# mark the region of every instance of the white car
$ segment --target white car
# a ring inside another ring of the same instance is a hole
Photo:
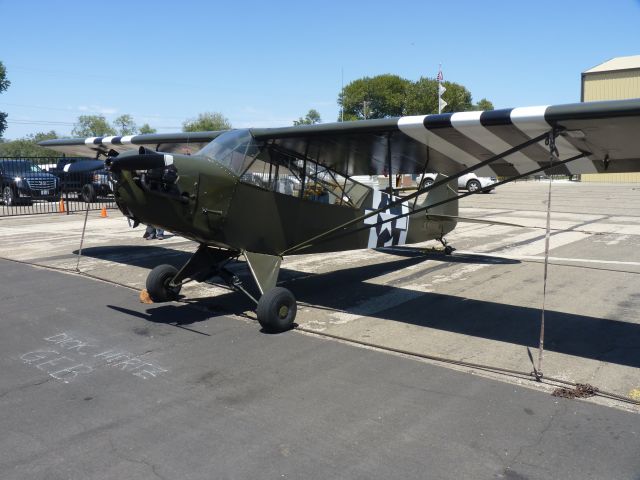
[[[479,177],[474,173],[469,173],[458,178],[458,189],[466,189],[470,192],[474,192],[486,188],[482,193],[488,193],[494,189],[492,188],[487,188],[496,183],[498,178],[494,177]]]
[[[498,182],[496,177],[480,177],[473,173],[469,173],[458,178],[458,188],[467,190],[470,192],[475,192],[481,189],[484,189]],[[436,173],[426,173],[423,182],[423,186],[427,186],[433,183],[437,175]],[[488,188],[481,193],[488,193],[494,189],[492,188]]]

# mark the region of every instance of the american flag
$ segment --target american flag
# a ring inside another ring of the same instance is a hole
[[[437,80],[438,82],[442,82],[443,80],[443,75],[441,69],[438,72],[437,76]]]

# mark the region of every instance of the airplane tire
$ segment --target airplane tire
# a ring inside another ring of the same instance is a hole
[[[169,282],[174,278],[178,271],[173,265],[162,264],[155,267],[149,274],[146,281],[146,289],[151,299],[155,302],[163,302],[177,299],[182,286],[173,287],[169,286]]]
[[[295,298],[290,290],[280,287],[275,287],[262,295],[258,302],[257,311],[258,321],[265,331],[272,333],[279,333],[291,329],[297,312],[297,306]]]

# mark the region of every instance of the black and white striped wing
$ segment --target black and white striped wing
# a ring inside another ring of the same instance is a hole
[[[147,134],[123,136],[114,136],[79,138],[47,140],[39,143],[40,145],[71,156],[95,157],[99,154],[105,155],[111,150],[122,152],[130,150],[136,150],[141,146],[154,150],[169,153],[191,154],[197,152],[223,132],[217,131],[210,132],[195,132],[164,134]]]
[[[257,129],[252,131],[257,138],[271,142],[276,146],[300,155],[308,155],[338,171],[353,175],[365,175],[393,173],[421,173],[426,164],[428,170],[445,174],[455,173],[525,144],[555,128],[559,133],[556,142],[560,160],[566,160],[584,153],[583,158],[555,167],[552,173],[563,174],[640,171],[640,99],[631,100],[517,108],[482,112],[465,112],[429,115],[272,129]],[[508,177],[524,174],[549,165],[549,148],[543,139],[477,170],[478,175]]]
[[[482,112],[463,112],[444,115],[433,115],[399,118],[398,125],[401,131],[454,161],[468,167],[522,144],[555,128],[560,132],[555,142],[561,161],[586,152],[585,157],[555,168],[553,173],[570,175],[574,174],[631,171],[640,171],[640,141],[637,136],[640,131],[640,103],[636,101],[624,101],[560,106],[528,107]],[[479,170],[478,175],[489,175],[512,176],[526,173],[549,164],[549,149],[544,139]]]

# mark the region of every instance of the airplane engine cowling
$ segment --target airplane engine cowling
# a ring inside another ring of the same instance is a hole
[[[120,155],[114,158],[109,158],[104,164],[113,171],[124,170],[146,170],[166,167],[173,164],[173,155],[154,152],[143,148],[140,149],[146,152],[133,155]]]

